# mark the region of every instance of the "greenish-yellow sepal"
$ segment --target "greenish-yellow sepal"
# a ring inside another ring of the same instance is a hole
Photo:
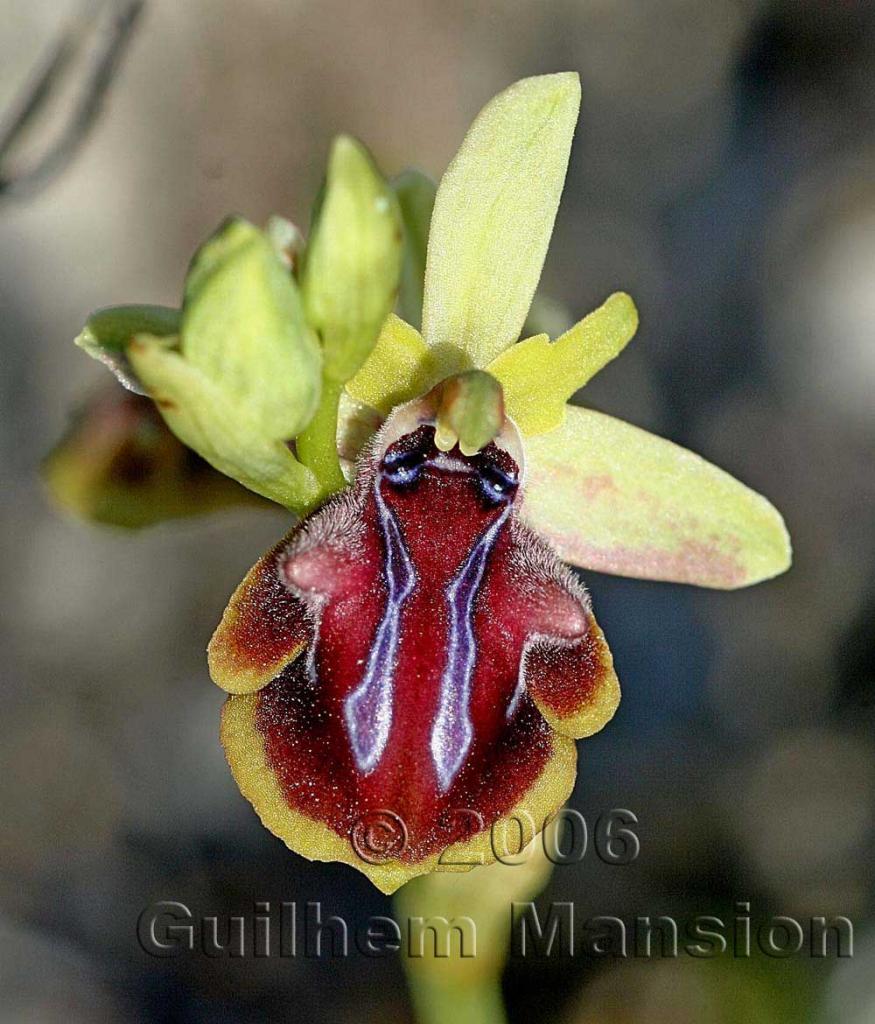
[[[580,83],[575,72],[521,79],[490,101],[476,118],[439,185],[431,220],[423,308],[423,337],[428,344],[440,350],[457,349],[469,366],[484,367],[519,337],[539,280],[563,186],[580,100]]]
[[[694,453],[629,424],[591,410],[570,406],[563,424],[554,431],[526,440],[526,487],[521,517],[553,544],[560,557],[577,566],[625,576],[679,582],[724,589],[747,586],[786,571],[791,561],[790,539],[781,516],[768,500]]]

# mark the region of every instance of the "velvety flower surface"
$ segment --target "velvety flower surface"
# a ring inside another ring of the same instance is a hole
[[[490,828],[508,815],[522,821],[529,837],[567,797],[574,782],[576,757],[572,740],[600,728],[616,708],[620,693],[609,654],[584,591],[548,545],[518,519],[525,462],[519,437],[510,421],[477,455],[441,451],[435,444],[435,408],[425,399],[396,409],[360,463],[355,486],[324,506],[254,568],[233,599],[210,648],[214,679],[229,689],[262,689],[230,699],[223,714],[223,739],[235,777],[268,826],[301,853],[350,860],[388,890],[434,865],[449,846],[444,863],[473,865],[491,859]]]
[[[620,697],[611,657],[584,590],[560,560],[602,571],[727,588],[746,585],[779,573],[789,565],[789,543],[781,518],[766,500],[690,452],[618,420],[565,402],[631,340],[638,316],[629,297],[619,293],[554,342],[543,335],[517,342],[537,284],[561,193],[579,102],[578,78],[570,73],[524,80],[498,96],[481,112],[437,190],[429,235],[421,331],[391,314],[369,354],[346,379],[337,446],[343,456],[358,452],[352,487],[327,501],[256,565],[237,590],[209,647],[212,678],[229,692],[221,732],[234,777],[269,829],[308,858],[346,860],[387,891],[434,868],[469,867],[494,859],[496,832],[513,820],[525,844],[571,792],[577,767],[573,738],[589,735],[610,719]]]

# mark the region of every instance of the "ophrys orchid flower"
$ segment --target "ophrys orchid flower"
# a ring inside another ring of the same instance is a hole
[[[545,335],[518,341],[539,278],[560,197],[579,105],[578,76],[562,73],[520,81],[498,96],[481,112],[439,185],[430,223],[421,331],[391,314],[366,359],[352,359],[347,373],[324,376],[334,413],[316,417],[297,442],[298,456],[337,492],[334,422],[342,383],[346,410],[336,438],[342,453],[359,448],[352,485],[324,503],[258,562],[237,590],[209,647],[213,679],[230,694],[223,713],[222,738],[235,779],[268,828],[305,857],[351,863],[388,893],[416,875],[441,868],[464,869],[495,859],[495,836],[512,825],[526,844],[570,795],[576,772],[575,740],[601,728],[617,707],[620,692],[608,648],[582,586],[563,562],[610,573],[728,588],[752,584],[786,570],[791,552],[782,519],[766,500],[692,453],[618,420],[565,402],[628,343],[638,324],[631,299],[619,293],[553,343]],[[327,334],[316,322],[328,307],[308,300],[304,263],[304,308],[325,347]],[[148,357],[165,358],[155,347],[130,353],[135,370],[148,377]],[[280,474],[287,453],[265,446],[265,464]],[[338,362],[342,338],[328,361]]]
[[[610,653],[583,587],[565,563],[612,573],[727,588],[749,585],[785,570],[791,553],[782,518],[766,500],[693,454],[633,426],[566,402],[627,344],[638,326],[630,297],[618,292],[554,342],[541,335],[518,341],[536,289],[562,190],[580,99],[576,74],[523,79],[494,99],[479,115],[436,192],[409,176],[389,186],[359,143],[342,136],[333,145],[326,181],[307,243],[289,223],[275,217],[265,231],[234,217],[201,247],[188,270],[181,309],[133,305],[97,311],[76,341],[143,398],[106,401],[126,416],[91,415],[47,463],[47,479],[62,503],[89,517],[133,527],[234,502],[250,491],[291,509],[302,521],[256,565],[233,596],[208,651],[212,678],[229,693],[221,733],[232,772],[266,825],[294,850],[314,859],[346,861],[387,891],[426,871],[468,869],[529,842],[571,793],[576,771],[575,741],[600,729],[616,709],[620,693]],[[392,313],[400,281],[402,308],[422,313],[422,332]],[[411,237],[422,234],[434,198],[425,263]]]

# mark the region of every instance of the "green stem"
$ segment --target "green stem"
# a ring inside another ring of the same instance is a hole
[[[405,958],[405,965],[417,1021],[421,1024],[507,1024],[501,990],[500,979],[487,976],[474,983],[471,979],[459,980],[451,969],[444,971],[445,977],[439,977],[434,961],[430,965],[430,969],[426,971],[417,968]]]
[[[506,903],[502,892],[493,892],[488,885],[479,892],[487,898],[479,901],[466,876],[433,874],[412,881],[394,896],[396,919],[414,923],[434,922],[434,946],[421,940],[417,948],[410,926],[407,930],[402,959],[417,1020],[421,1024],[507,1024],[500,983],[506,955]],[[454,923],[465,919],[472,927],[466,942],[466,930],[460,929],[456,945]],[[445,936],[440,931],[441,922],[445,927]]]
[[[296,449],[299,460],[313,472],[320,485],[320,502],[346,486],[346,481],[341,470],[336,441],[339,402],[344,385],[323,377],[321,400],[314,418],[296,440]]]

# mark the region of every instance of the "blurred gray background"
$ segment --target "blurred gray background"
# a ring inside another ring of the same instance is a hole
[[[286,529],[283,515],[253,509],[127,534],[80,525],[50,506],[37,478],[38,463],[103,371],[70,343],[92,308],[125,302],[177,303],[187,260],[198,243],[231,210],[260,222],[275,211],[305,225],[332,135],[345,130],[365,140],[389,175],[414,165],[438,177],[482,103],[516,78],[550,70],[578,69],[584,85],[580,127],[542,288],[576,319],[621,287],[637,301],[643,325],[627,352],[587,389],[585,401],[694,448],[769,496],[784,513],[795,542],[796,564],[786,578],[729,595],[586,575],[625,690],[617,719],[580,748],[580,779],[572,804],[591,821],[615,805],[638,814],[643,852],[633,866],[609,867],[593,857],[556,870],[548,898],[576,901],[579,915],[731,914],[735,900],[751,900],[754,916],[847,914],[858,928],[854,959],[722,963],[570,960],[516,964],[505,982],[512,1021],[627,1022],[822,1021],[861,1024],[875,1020],[873,902],[875,521],[875,8],[861,0],[562,0],[552,1],[148,0],[96,125],[70,163],[39,192],[0,202],[2,538],[0,776],[0,1022],[330,1022],[410,1019],[399,961],[152,959],[136,944],[137,914],[156,899],[180,899],[199,914],[251,913],[253,899],[316,901],[354,922],[390,904],[349,868],[305,863],[263,830],[227,772],[216,733],[222,696],[208,680],[203,650],[232,589],[255,558]],[[77,4],[60,0],[0,1],[0,114],[12,109]]]

